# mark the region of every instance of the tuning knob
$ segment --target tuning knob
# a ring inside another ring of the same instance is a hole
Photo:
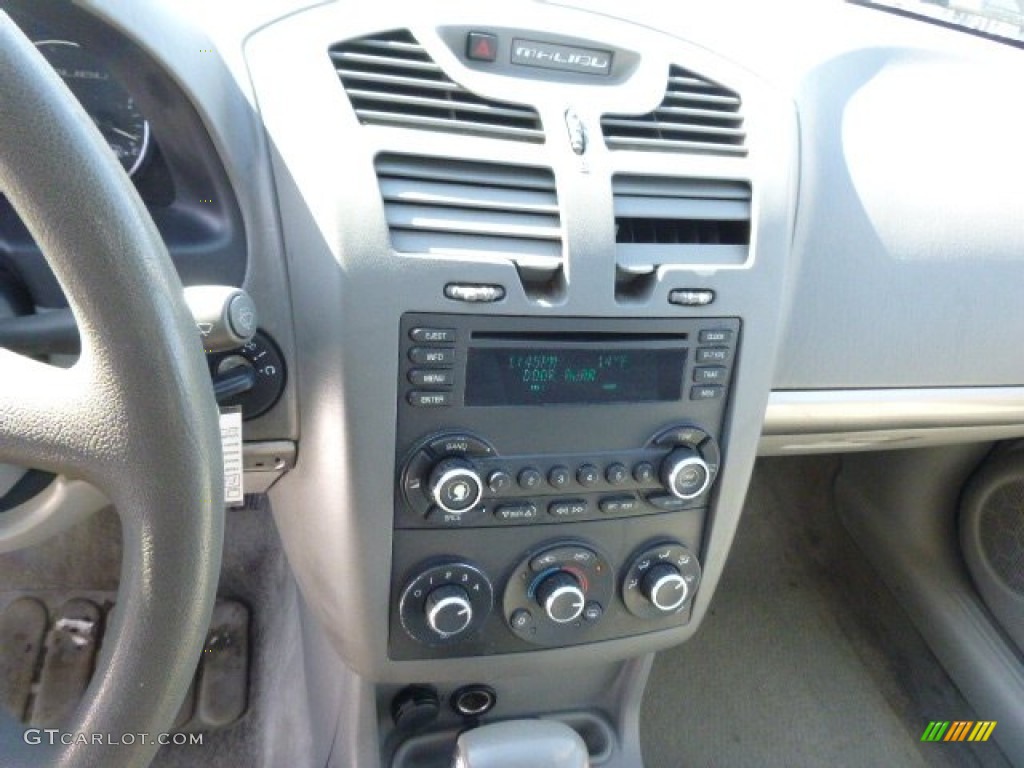
[[[443,460],[436,465],[430,474],[429,485],[430,496],[439,508],[450,514],[459,515],[475,507],[480,501],[483,491],[483,482],[479,473],[471,462],[462,458],[449,458]]]
[[[711,484],[712,476],[710,468],[698,451],[690,447],[677,447],[665,458],[661,466],[661,480],[666,489],[674,496],[682,500],[691,500],[703,494]]]
[[[545,578],[538,586],[536,592],[536,600],[543,608],[548,618],[552,621],[559,624],[566,624],[576,621],[583,613],[586,601],[586,596],[577,578],[567,571],[561,570]]]
[[[689,586],[680,572],[674,565],[662,563],[651,567],[641,582],[641,591],[650,603],[660,612],[664,614],[676,613],[684,604],[689,596]]]
[[[473,616],[473,611],[469,596],[463,588],[455,585],[445,585],[433,590],[427,597],[425,605],[426,620],[428,627],[443,639],[452,637],[466,630],[472,622]]]

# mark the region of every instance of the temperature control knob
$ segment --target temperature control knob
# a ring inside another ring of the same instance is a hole
[[[429,483],[430,496],[439,508],[450,514],[459,515],[475,507],[480,501],[483,491],[483,482],[479,473],[471,462],[462,458],[448,458],[438,463],[430,474]]]
[[[426,622],[430,629],[443,639],[449,638],[466,630],[473,621],[473,609],[468,593],[460,586],[452,584],[436,588],[427,595],[425,606]]]
[[[712,474],[708,464],[696,449],[684,446],[676,448],[663,461],[661,467],[661,480],[666,489],[675,497],[682,500],[691,500],[703,494],[711,484]]]
[[[548,618],[558,624],[566,624],[576,621],[583,613],[586,601],[586,596],[577,578],[567,571],[561,570],[547,577],[538,585],[536,592],[536,600],[543,608]]]
[[[641,591],[650,603],[661,613],[668,614],[676,612],[685,604],[690,592],[688,584],[678,569],[673,565],[665,563],[660,563],[651,567],[643,578],[641,584]]]

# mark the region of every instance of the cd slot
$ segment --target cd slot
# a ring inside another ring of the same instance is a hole
[[[644,333],[548,331],[472,331],[471,338],[475,341],[498,341],[519,342],[523,341],[538,342],[561,342],[605,344],[611,342],[665,342],[686,341],[690,335],[684,332]]]

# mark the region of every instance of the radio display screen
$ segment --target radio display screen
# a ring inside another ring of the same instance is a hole
[[[681,347],[656,349],[580,347],[481,347],[469,348],[466,372],[465,401],[466,406],[601,404],[652,401],[680,400],[686,349]]]

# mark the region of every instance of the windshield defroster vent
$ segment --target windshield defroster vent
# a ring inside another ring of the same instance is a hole
[[[610,149],[729,155],[746,155],[744,121],[741,109],[741,99],[737,93],[679,66],[670,67],[669,79],[665,96],[660,106],[651,113],[637,116],[623,115],[605,115],[601,121],[606,144]]]
[[[549,295],[560,290],[563,257],[562,228],[554,176],[549,169],[384,153],[377,158],[376,169],[393,249],[400,253],[457,257],[469,261],[514,263],[528,293]]]
[[[329,52],[343,86],[361,123],[478,135],[497,138],[543,143],[544,135],[538,113],[533,108],[484,99],[454,82],[432,59],[408,30],[394,30],[344,42],[331,47]]]
[[[616,175],[612,181],[616,230],[617,284],[620,294],[632,292],[648,283],[640,278],[653,276],[659,267],[669,265],[743,265],[748,257],[751,232],[751,187],[744,181],[628,175]]]

